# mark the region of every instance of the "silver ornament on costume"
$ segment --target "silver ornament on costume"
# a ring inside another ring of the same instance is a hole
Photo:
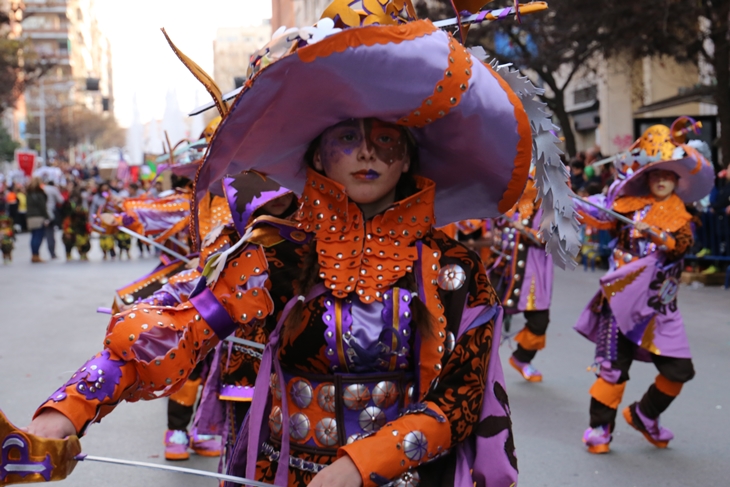
[[[388,381],[380,381],[374,388],[372,394],[372,398],[376,406],[383,408],[387,408],[395,404],[399,396],[399,392],[395,383]]]
[[[377,407],[368,407],[360,413],[358,420],[360,427],[367,432],[377,431],[387,422],[387,418],[381,409]]]
[[[312,388],[310,384],[303,380],[298,380],[292,384],[290,393],[291,391],[292,398],[294,402],[298,407],[302,408],[306,408],[311,404],[313,397],[313,392]]]
[[[300,412],[297,412],[290,417],[290,434],[291,438],[295,440],[300,441],[304,440],[308,435],[311,428],[309,418],[304,414]]]
[[[282,393],[279,380],[278,381],[278,376],[276,373],[272,373],[270,379],[270,387],[272,390],[277,399],[281,400],[282,396]]]
[[[411,470],[401,475],[397,480],[393,482],[392,487],[417,487],[420,483],[420,476],[416,470]]]
[[[445,345],[448,352],[452,352],[454,350],[455,346],[455,337],[453,333],[452,332],[448,332],[446,339]]]
[[[274,406],[269,416],[269,427],[272,432],[277,436],[281,434],[283,422],[282,412],[279,406]]]
[[[330,383],[324,383],[319,391],[317,398],[318,404],[322,410],[331,413],[335,411],[335,388],[334,384]]]
[[[456,264],[449,264],[451,265],[444,266],[439,273],[438,280],[438,286],[442,289],[448,291],[452,291],[460,289],[466,281],[466,274],[462,267]]]
[[[362,410],[367,405],[371,398],[371,394],[368,388],[362,384],[352,384],[347,387],[343,393],[343,401],[346,407],[351,410]]]
[[[363,438],[363,435],[359,434],[352,434],[354,435],[350,435],[347,439],[346,442],[348,445]]]
[[[337,421],[333,418],[324,418],[319,421],[315,427],[315,436],[317,440],[321,445],[329,447],[336,445],[338,441]]]
[[[428,448],[428,443],[424,434],[419,431],[411,431],[403,438],[403,451],[407,458],[413,461],[419,461],[427,454]]]

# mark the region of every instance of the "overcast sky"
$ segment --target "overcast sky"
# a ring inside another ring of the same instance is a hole
[[[122,127],[131,124],[133,110],[132,101],[136,92],[141,122],[162,118],[167,91],[173,88],[176,92],[180,108],[185,114],[197,104],[209,102],[209,96],[172,52],[159,29],[164,27],[177,46],[211,75],[213,74],[213,41],[217,27],[251,26],[261,24],[262,19],[271,18],[271,2],[267,0],[125,0],[96,0],[96,10],[103,32],[110,40],[112,48],[115,113]]]

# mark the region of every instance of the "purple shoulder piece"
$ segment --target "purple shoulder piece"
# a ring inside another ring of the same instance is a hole
[[[289,189],[282,187],[270,179],[264,179],[259,173],[243,173],[237,176],[224,178],[223,185],[225,194],[233,219],[234,224],[239,235],[244,235],[254,213],[265,204],[274,199],[289,193]],[[246,201],[238,201],[242,198]]]

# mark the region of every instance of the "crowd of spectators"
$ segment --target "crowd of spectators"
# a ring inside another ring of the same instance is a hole
[[[48,171],[37,171],[29,178],[16,174],[0,178],[0,213],[8,216],[12,221],[15,233],[31,232],[32,262],[42,262],[40,253],[43,241],[45,240],[50,258],[55,260],[58,256],[56,249],[56,234],[58,229],[63,228],[64,220],[69,216],[72,208],[82,208],[90,217],[96,214],[105,203],[107,194],[121,198],[140,196],[147,193],[153,197],[163,190],[160,181],[150,187],[149,182],[125,184],[118,180],[107,181],[102,178],[98,169],[94,167],[71,166],[66,164]],[[140,245],[140,251],[148,250],[146,246]]]

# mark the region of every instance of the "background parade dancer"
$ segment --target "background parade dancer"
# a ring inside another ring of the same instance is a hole
[[[538,199],[538,193],[533,177],[528,180],[527,185],[518,203],[497,222],[502,231],[501,251],[506,254],[493,273],[492,280],[496,283],[507,318],[522,311],[526,320],[525,326],[514,338],[518,346],[509,359],[509,363],[529,382],[542,382],[542,373],[531,364],[538,351],[545,347],[545,336],[550,319],[549,310],[552,296],[553,276],[553,261],[551,256],[546,254],[544,244],[540,237],[541,203]]]
[[[333,2],[317,26],[276,37],[255,59],[251,77],[218,130],[196,181],[196,194],[202,197],[213,182],[248,169],[258,170],[303,195],[297,217],[301,228],[289,230],[288,237],[303,243],[290,262],[270,258],[249,231],[227,251],[211,256],[189,302],[173,308],[141,305],[113,317],[102,350],[42,405],[28,432],[60,437],[81,432],[124,400],[150,399],[177,391],[191,370],[221,339],[285,306],[264,352],[250,412],[229,465],[229,472],[281,485],[352,486],[439,484],[513,485],[517,476],[508,400],[495,343],[499,343],[501,307],[477,255],[432,228],[435,222],[495,217],[513,206],[523,191],[534,151],[546,225],[545,238],[560,264],[567,264],[579,249],[569,191],[544,105],[533,98],[539,91],[507,67],[490,67],[429,21],[416,19],[410,2],[388,2],[372,11],[353,10],[347,2]],[[282,274],[301,264],[303,273],[290,292],[278,294]],[[473,191],[486,195],[474,203]]]
[[[643,434],[649,442],[659,448],[666,448],[674,434],[659,423],[660,416],[679,394],[684,383],[692,379],[695,374],[682,318],[676,300],[684,255],[692,245],[691,218],[684,205],[702,199],[713,187],[714,172],[711,164],[698,149],[703,144],[686,140],[686,125],[692,121],[682,117],[670,127],[658,125],[649,128],[625,156],[637,168],[620,183],[610,209],[615,213],[613,218],[587,205],[580,211],[586,221],[597,228],[611,228],[618,237],[609,272],[600,281],[600,290],[584,311],[574,328],[596,344],[596,364],[598,377],[591,389],[590,424],[582,439],[591,453],[609,452],[618,408],[621,402],[633,359],[653,362],[660,373],[643,397],[623,410],[623,415],[629,425]]]

